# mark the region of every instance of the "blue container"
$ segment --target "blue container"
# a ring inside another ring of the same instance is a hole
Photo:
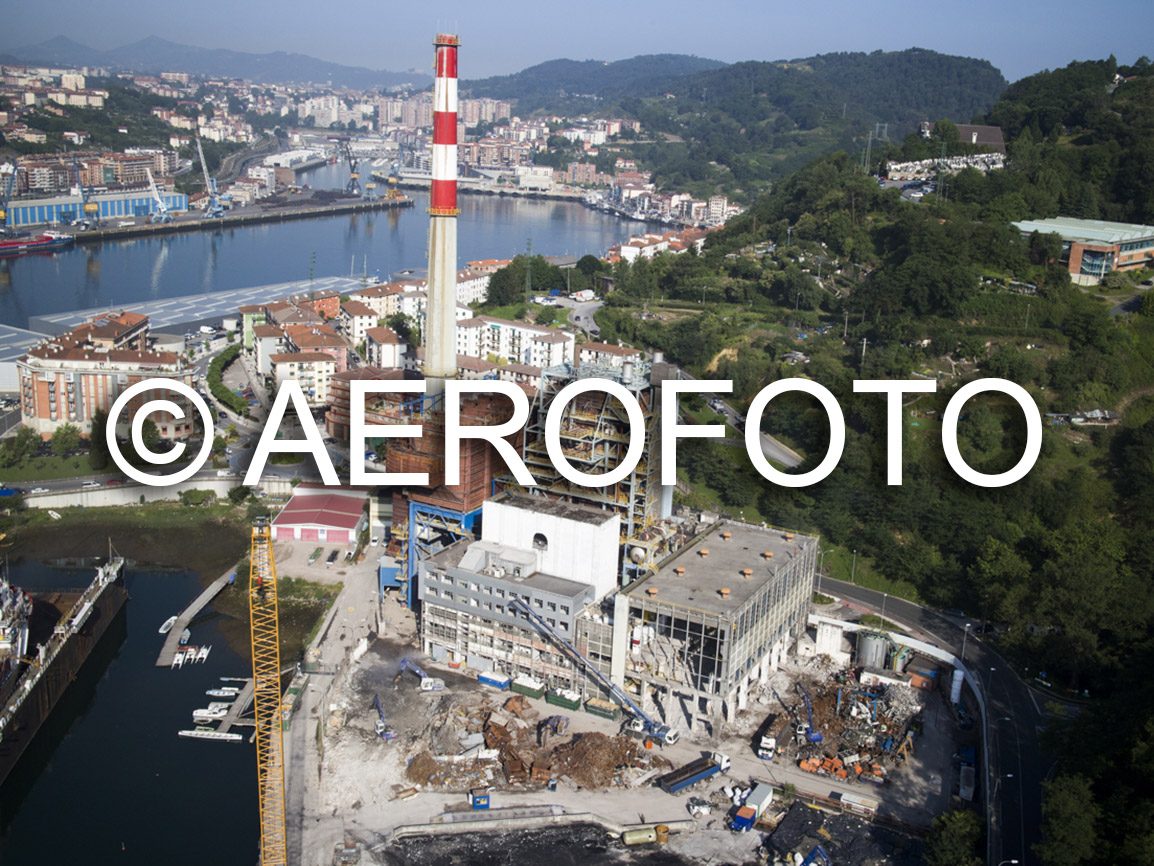
[[[478,682],[502,691],[509,690],[511,682],[511,677],[499,674],[484,672],[478,675]]]

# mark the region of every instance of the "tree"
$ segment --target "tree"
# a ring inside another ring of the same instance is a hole
[[[404,313],[399,312],[387,317],[386,323],[408,346],[413,347],[420,345],[420,334],[417,322]]]
[[[1043,842],[1036,846],[1036,852],[1047,866],[1073,866],[1094,861],[1097,847],[1096,823],[1102,815],[1088,778],[1081,775],[1063,775],[1043,784]]]
[[[51,445],[54,454],[60,457],[66,456],[79,447],[81,439],[81,432],[77,426],[70,424],[63,424],[52,434]]]
[[[18,465],[32,458],[36,453],[41,441],[39,436],[31,428],[21,427],[14,436],[6,442],[0,454],[0,462],[7,467]]]
[[[228,491],[228,498],[233,505],[238,505],[244,502],[249,496],[251,492],[247,486],[239,485]]]
[[[101,409],[97,409],[93,414],[91,422],[91,429],[89,443],[89,466],[96,470],[102,470],[108,467],[110,456],[106,440],[107,413]]]
[[[141,432],[141,436],[144,446],[151,451],[155,451],[161,440],[158,428],[151,418],[147,418],[142,422]]]
[[[978,849],[982,836],[982,827],[978,815],[971,811],[965,810],[946,813],[935,819],[931,834],[927,841],[925,852],[925,863],[929,866],[980,866],[982,859],[978,854]]]

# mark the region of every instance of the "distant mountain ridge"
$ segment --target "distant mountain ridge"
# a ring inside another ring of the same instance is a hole
[[[296,53],[276,52],[262,54],[221,49],[210,49],[181,44],[153,36],[108,51],[95,49],[64,36],[58,36],[37,44],[4,50],[0,55],[17,62],[64,66],[101,66],[116,70],[149,73],[169,71],[216,77],[238,78],[264,83],[328,83],[355,88],[391,87],[407,83],[419,88],[431,85],[431,76],[421,72],[398,72],[343,65]]]
[[[672,54],[640,55],[617,61],[559,59],[548,61],[509,75],[462,81],[462,89],[475,97],[488,97],[517,100],[519,111],[526,113],[540,109],[562,110],[577,107],[583,102],[594,104],[600,101],[621,99],[632,95],[657,93],[672,83],[685,77],[726,67],[724,62],[688,55]]]

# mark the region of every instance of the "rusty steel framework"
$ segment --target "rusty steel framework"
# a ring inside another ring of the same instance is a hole
[[[261,824],[260,866],[286,866],[287,858],[285,810],[284,756],[282,734],[282,703],[279,650],[279,626],[276,573],[268,519],[258,518],[252,529],[250,555],[249,600],[254,691],[260,820]]]

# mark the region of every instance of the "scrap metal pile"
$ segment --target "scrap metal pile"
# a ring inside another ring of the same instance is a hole
[[[487,694],[477,703],[453,703],[436,711],[421,745],[427,746],[413,757],[406,770],[407,781],[425,787],[446,790],[463,790],[476,785],[502,784],[528,789],[559,782],[592,789],[634,784],[669,765],[667,761],[645,748],[635,739],[592,732],[568,735],[569,717],[558,715],[543,717],[521,694],[509,697],[496,707]]]
[[[779,746],[794,743],[799,769],[845,781],[885,783],[890,767],[902,761],[912,752],[915,734],[919,731],[922,706],[916,691],[905,685],[861,685],[850,676],[841,674],[795,686],[798,698],[793,702],[774,692],[784,710],[766,730],[776,736]],[[802,703],[808,697],[812,711]]]

